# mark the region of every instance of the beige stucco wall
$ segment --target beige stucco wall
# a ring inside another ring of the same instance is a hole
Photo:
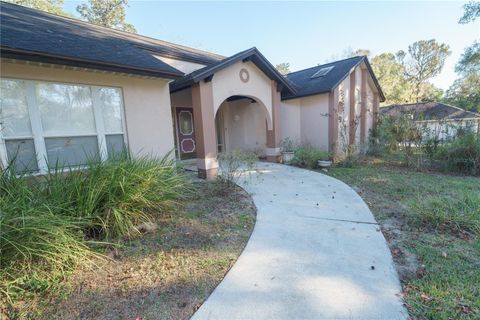
[[[308,144],[314,147],[324,150],[328,150],[328,93],[301,98],[282,101],[282,111],[281,120],[282,126],[281,130],[283,138],[289,137],[297,141],[301,144]],[[291,119],[288,114],[296,116]],[[282,113],[286,109],[289,113]],[[299,134],[298,138],[292,135]],[[292,136],[288,135],[291,131]]]
[[[225,101],[221,104],[221,107],[217,113],[216,117],[223,119],[223,128],[224,142],[226,150],[233,150],[238,149],[243,150],[256,151],[265,156],[266,140],[266,114],[257,103],[251,103],[251,101],[246,99],[229,102]]]
[[[328,124],[329,120],[328,116],[329,106],[329,97],[328,93],[302,98],[301,99],[301,137],[302,143],[309,144],[323,150],[328,151],[329,143]]]
[[[261,104],[267,111],[270,118],[269,123],[271,122],[272,114],[271,106],[272,106],[271,80],[251,62],[244,62],[240,61],[217,72],[212,79],[214,113],[216,113],[221,104],[228,98],[235,95],[239,95],[253,98]],[[241,68],[245,68],[249,74],[249,81],[245,83],[241,80],[239,75]]]
[[[301,143],[301,99],[294,99],[290,100],[282,101],[280,107],[280,123],[281,129],[280,133],[281,135],[281,139],[289,138],[297,143]]]
[[[128,143],[130,150],[136,155],[150,155],[158,157],[162,157],[174,148],[173,132],[168,81],[163,79],[151,79],[129,76],[95,72],[91,71],[82,71],[6,62],[1,62],[1,77],[31,80],[38,80],[79,84],[118,87],[122,88],[123,94],[124,109]]]

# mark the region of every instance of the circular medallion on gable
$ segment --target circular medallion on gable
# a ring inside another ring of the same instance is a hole
[[[247,83],[249,80],[249,72],[244,68],[242,68],[239,73],[240,78],[242,82]]]

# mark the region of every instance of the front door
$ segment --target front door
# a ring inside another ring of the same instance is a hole
[[[195,138],[193,114],[193,109],[189,108],[176,108],[177,129],[178,139],[178,148],[181,160],[182,159],[196,158],[196,149]]]

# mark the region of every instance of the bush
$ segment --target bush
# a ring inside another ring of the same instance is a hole
[[[318,160],[329,160],[330,154],[327,152],[314,148],[310,146],[302,146],[295,151],[294,157],[291,163],[297,166],[304,167],[312,169],[317,167]]]
[[[226,151],[219,154],[218,158],[220,170],[218,177],[218,180],[223,187],[229,188],[235,186],[242,175],[243,174],[253,169],[255,162],[258,161],[258,157],[255,153],[246,151],[236,150],[231,151]]]
[[[385,153],[385,149],[386,143],[382,140],[380,124],[377,126],[373,127],[370,131],[368,143],[367,155],[376,156],[380,156],[384,154]]]
[[[382,117],[378,124],[377,141],[378,145],[373,148],[383,150],[385,152],[390,152],[400,150],[403,154],[405,163],[409,166],[412,162],[412,158],[416,149],[422,144],[422,132],[415,122],[411,119],[409,114],[402,114],[395,117]]]
[[[475,175],[480,175],[480,137],[478,134],[471,132],[458,136],[453,140],[440,146],[436,158],[444,168],[445,170]]]
[[[297,144],[289,137],[286,137],[280,141],[280,144],[282,152],[294,152],[296,148]]]
[[[36,274],[35,283],[42,279],[48,282],[59,271],[61,275],[81,264],[88,263],[95,254],[90,248],[88,239],[95,241],[121,236],[131,237],[138,233],[136,226],[160,214],[172,209],[175,204],[189,189],[189,185],[183,175],[178,173],[173,160],[166,157],[159,160],[147,158],[131,158],[126,154],[118,158],[102,162],[90,161],[88,170],[77,170],[55,167],[46,176],[36,178],[16,175],[13,165],[0,175],[0,268],[0,291],[8,302],[18,292],[29,291],[31,286],[31,278],[25,279],[26,275]]]
[[[339,157],[338,161],[336,165],[342,167],[351,168],[355,166],[359,163],[363,156],[363,154],[362,153],[357,151],[357,147],[354,145],[348,145],[345,149],[343,155],[343,157]]]

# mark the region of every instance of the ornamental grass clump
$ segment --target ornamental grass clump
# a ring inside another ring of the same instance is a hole
[[[153,219],[157,216],[173,211],[178,201],[184,197],[191,189],[189,182],[176,168],[174,160],[167,156],[162,159],[153,159],[148,157],[134,158],[128,153],[103,162],[93,160],[88,163],[87,169],[67,168],[56,165],[45,176],[37,177],[17,175],[14,166],[10,166],[0,173],[0,292],[2,300],[12,304],[17,295],[29,294],[46,289],[55,284],[70,271],[81,265],[92,264],[100,255],[92,249],[92,245],[98,246],[110,242],[116,237],[133,237],[139,233],[138,226]]]
[[[431,196],[413,201],[410,205],[411,210],[407,213],[407,219],[414,225],[427,228],[449,232],[453,234],[460,234],[464,232],[470,233],[477,237],[480,237],[480,195],[474,193],[470,194],[464,194],[460,197],[456,198],[451,198],[443,196]]]
[[[67,176],[55,169],[45,176],[45,196],[67,206],[66,214],[85,219],[90,224],[87,230],[87,236],[101,239],[122,236],[131,237],[138,233],[136,226],[150,220],[154,216],[171,210],[182,197],[191,189],[184,176],[178,173],[174,162],[170,157],[165,157],[159,160],[146,157],[132,159],[126,153],[106,162],[92,161],[88,164],[88,170],[82,171],[70,171]]]

